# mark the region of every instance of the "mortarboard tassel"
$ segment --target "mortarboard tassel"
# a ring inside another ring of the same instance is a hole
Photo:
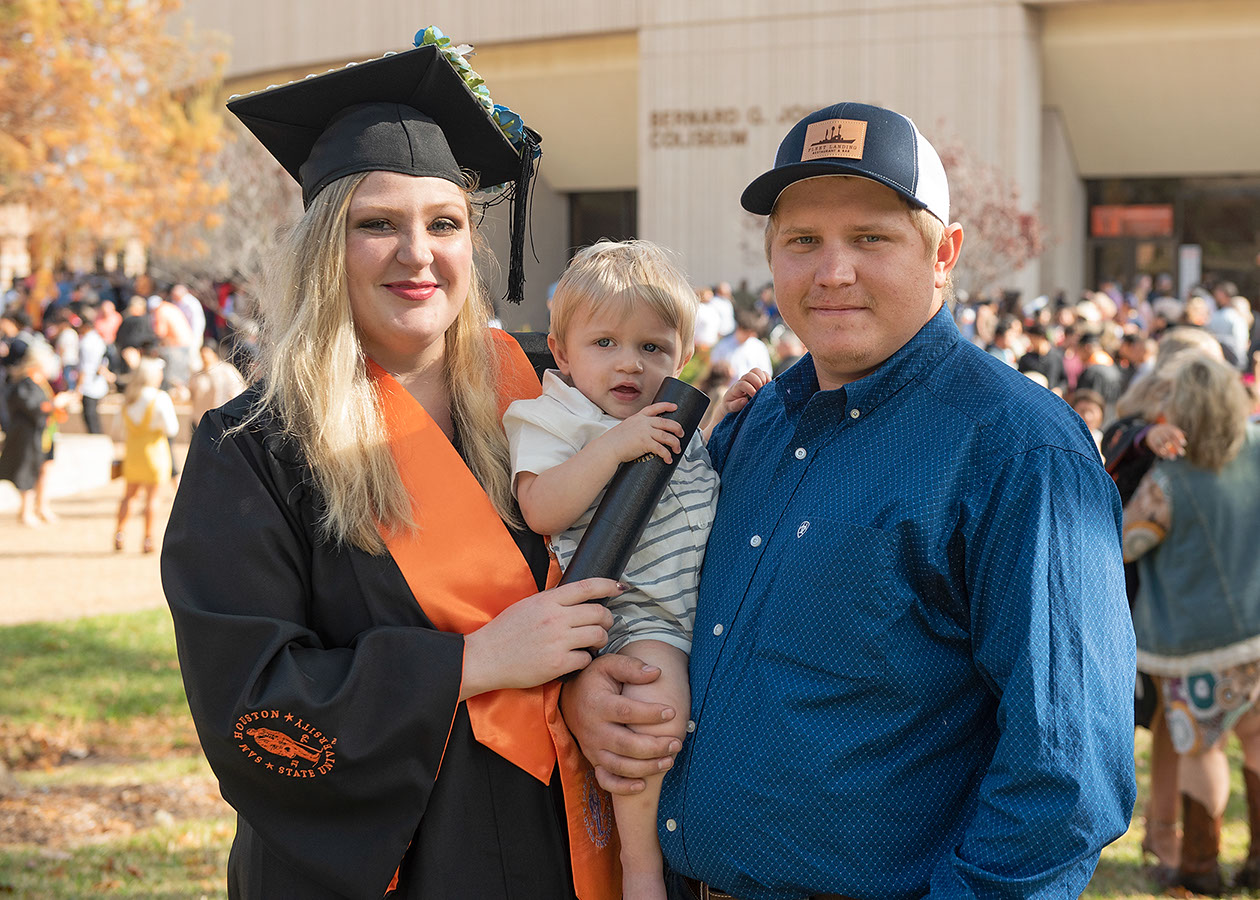
[[[523,299],[524,277],[524,251],[525,233],[528,225],[529,195],[532,180],[535,174],[534,160],[538,150],[538,135],[526,127],[523,131],[523,145],[521,149],[521,169],[513,191],[511,205],[511,239],[507,299],[511,302],[519,304]]]

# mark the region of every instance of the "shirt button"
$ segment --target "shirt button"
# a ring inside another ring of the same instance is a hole
[[[675,819],[670,818],[666,820],[666,829],[670,832],[674,832],[677,828],[677,824]]]
[[[852,419],[857,419],[860,415],[860,411],[855,408],[850,410],[849,414]]]
[[[724,627],[720,622],[714,626],[713,631],[714,636],[719,636],[724,632]]]
[[[807,456],[807,452],[805,448],[799,446],[795,451],[795,456],[798,460],[803,459]]]
[[[694,720],[690,720],[687,722],[686,731],[693,734],[696,728],[696,724]]]
[[[754,535],[750,540],[750,545],[755,548],[760,546],[762,542],[762,539],[760,535]]]

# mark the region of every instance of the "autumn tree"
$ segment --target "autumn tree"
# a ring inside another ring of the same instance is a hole
[[[162,280],[188,282],[200,297],[211,297],[211,285],[218,281],[233,281],[244,297],[255,297],[266,260],[278,254],[281,229],[296,220],[302,213],[301,193],[297,184],[254,136],[231,118],[222,145],[211,163],[209,178],[225,187],[223,196],[205,220],[158,237],[151,248],[150,269]]]
[[[148,243],[155,235],[206,218],[220,198],[223,189],[205,177],[207,165],[221,145],[221,119],[216,101],[224,55],[210,50],[205,39],[175,25],[180,0],[4,0],[0,5],[0,203],[21,203],[30,210],[34,235],[48,248],[87,237],[106,244],[135,236]]]
[[[973,296],[1010,286],[1003,281],[1045,251],[1048,239],[1046,231],[1036,210],[1025,207],[1016,184],[997,167],[980,161],[958,143],[938,143],[937,148],[948,177],[950,188],[950,218],[964,225],[964,249],[953,275],[955,287],[967,291]]]

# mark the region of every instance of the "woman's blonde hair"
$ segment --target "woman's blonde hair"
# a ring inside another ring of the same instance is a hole
[[[685,356],[692,349],[698,298],[686,276],[662,247],[647,241],[635,240],[620,242],[601,240],[576,254],[558,282],[551,303],[550,333],[563,345],[570,324],[580,308],[590,314],[611,306],[625,314],[634,305],[646,305],[678,334]]]
[[[1171,384],[1166,372],[1159,369],[1134,380],[1116,402],[1115,413],[1118,418],[1137,416],[1152,422],[1163,412],[1171,391]]]
[[[149,387],[160,387],[163,380],[165,366],[163,360],[155,358],[142,358],[130,378],[124,391],[124,403],[128,405],[138,400],[144,388]]]
[[[381,533],[415,530],[411,504],[389,447],[386,427],[351,313],[345,269],[347,216],[353,194],[368,173],[355,173],[328,184],[284,237],[261,293],[261,402],[239,429],[271,412],[277,416],[285,434],[295,440],[312,471],[325,506],[320,524],[321,538],[346,543],[374,554],[386,550]],[[498,407],[500,357],[487,324],[492,309],[474,265],[467,298],[445,336],[445,385],[464,460],[502,518],[515,525],[519,517],[510,493],[509,456]]]
[[[1195,350],[1187,350],[1168,362],[1166,372],[1171,388],[1165,408],[1166,419],[1186,433],[1186,459],[1195,466],[1215,472],[1219,471],[1238,454],[1245,440],[1246,426],[1251,407],[1249,395],[1236,370]]]

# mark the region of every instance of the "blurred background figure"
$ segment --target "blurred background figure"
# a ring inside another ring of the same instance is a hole
[[[1224,888],[1219,862],[1221,824],[1230,788],[1228,762],[1222,745],[1232,729],[1243,745],[1245,787],[1253,842],[1234,883],[1242,887],[1260,887],[1260,715],[1252,709],[1260,689],[1260,557],[1255,548],[1260,523],[1260,427],[1247,423],[1252,404],[1235,368],[1190,350],[1168,362],[1154,377],[1167,379],[1167,396],[1161,416],[1185,434],[1185,457],[1155,461],[1125,508],[1124,551],[1126,561],[1138,561],[1139,585],[1133,610],[1139,669],[1157,678],[1173,747],[1178,755],[1183,837],[1175,884],[1216,897]]]
[[[79,340],[78,356],[79,364],[76,379],[76,390],[80,400],[85,428],[89,434],[102,434],[103,430],[98,408],[100,401],[108,395],[113,377],[108,360],[108,345],[95,326],[96,310],[87,307],[80,315],[77,329]]]
[[[189,384],[191,409],[190,430],[195,430],[205,413],[224,404],[242,392],[247,386],[246,380],[232,364],[220,358],[217,345],[213,340],[207,340],[200,349],[200,370],[192,376]]]
[[[1101,446],[1103,434],[1102,429],[1106,406],[1104,398],[1098,392],[1085,388],[1078,388],[1069,395],[1067,399],[1069,404],[1085,422],[1101,452]]]
[[[3,362],[8,370],[6,391],[3,399],[7,407],[8,423],[3,451],[0,455],[0,481],[11,481],[20,493],[20,505],[17,516],[21,524],[32,527],[54,521],[57,517],[52,513],[46,488],[49,469],[52,464],[57,415],[64,416],[36,351],[22,340],[14,340],[9,344],[8,353]]]
[[[760,368],[769,374],[773,367],[768,347],[762,339],[767,325],[767,318],[764,313],[752,308],[742,308],[735,313],[735,326],[732,333],[722,338],[709,354],[712,365],[726,364],[729,373],[727,387],[754,368]]]
[[[124,449],[122,472],[125,485],[118,512],[114,544],[116,551],[124,550],[125,536],[124,531],[132,500],[143,490],[143,553],[152,552],[156,494],[158,487],[172,478],[170,439],[178,432],[178,421],[170,395],[160,389],[163,378],[163,363],[160,359],[144,358],[138,364],[124,394],[122,417],[124,425]]]

